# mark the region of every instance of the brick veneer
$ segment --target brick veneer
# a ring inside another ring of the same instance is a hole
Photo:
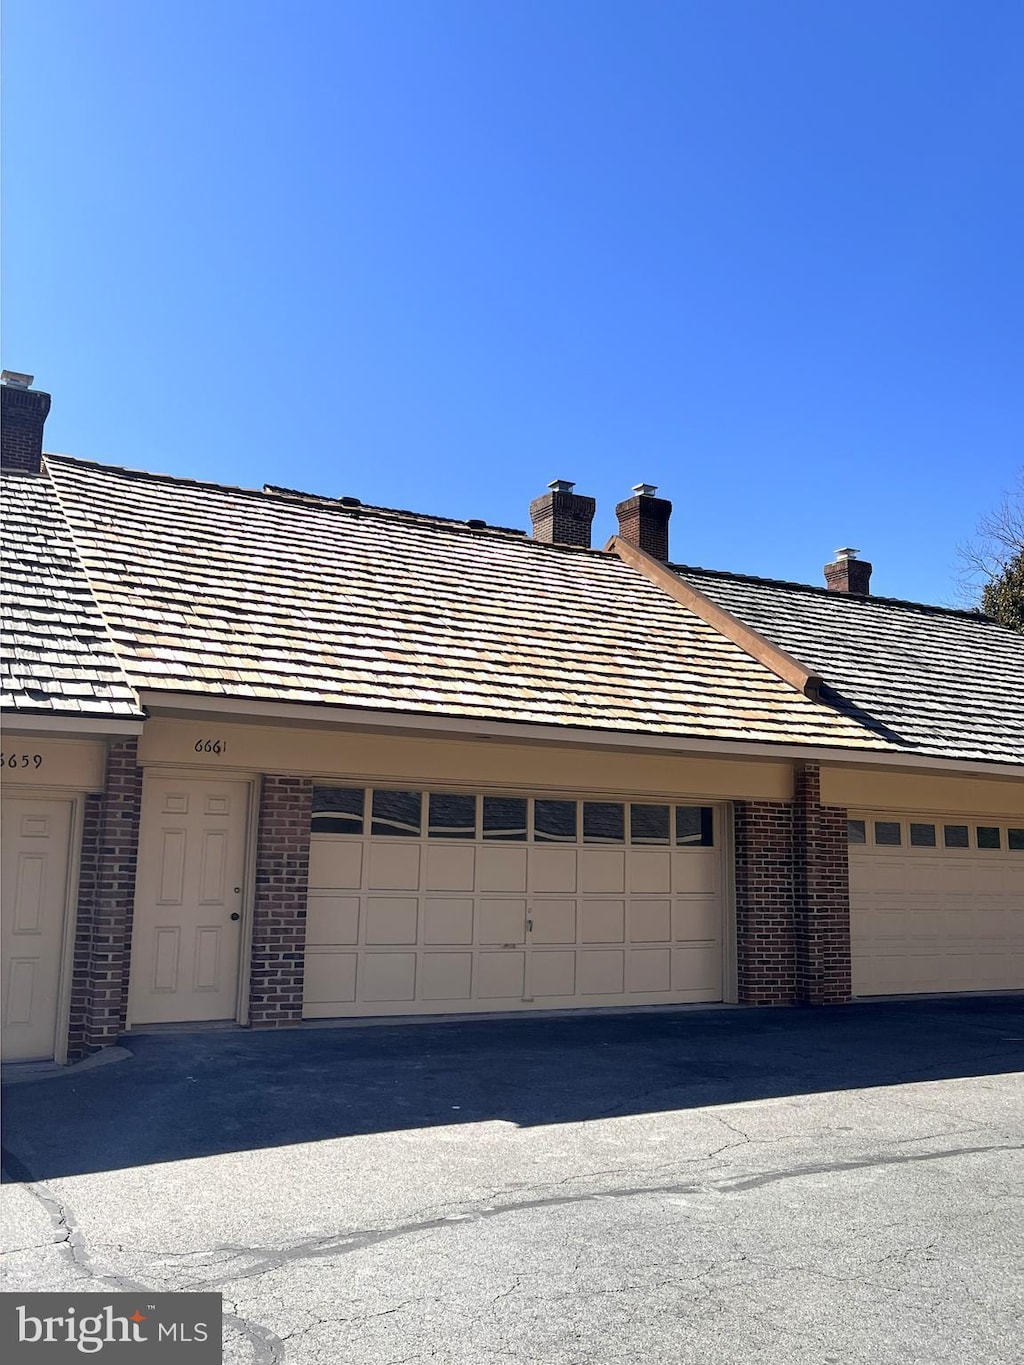
[[[68,1039],[70,1061],[113,1043],[125,1025],[142,788],[142,770],[137,763],[137,738],[109,742],[104,793],[86,797],[81,854]]]
[[[252,1025],[271,1026],[298,1022],[302,1016],[302,1005],[312,797],[312,778],[270,775],[263,777],[260,800],[249,1004],[249,1018]]]
[[[822,1004],[850,999],[850,928],[845,810],[820,804],[820,773],[816,764],[800,764],[794,775],[794,802],[736,802],[734,808],[735,833],[738,997],[742,1004],[798,1003]]]
[[[794,804],[794,839],[796,958],[796,994],[800,1003],[819,1004],[849,1000],[851,993],[851,960],[847,825],[847,810],[820,804],[820,770],[817,764],[800,764],[795,773]]]
[[[795,997],[796,973],[794,918],[793,809],[790,803],[770,801],[741,801],[734,804],[734,823],[738,999],[742,1004],[771,1004],[792,1003]]]

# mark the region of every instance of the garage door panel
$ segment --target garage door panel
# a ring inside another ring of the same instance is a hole
[[[710,898],[690,898],[675,901],[672,909],[673,929],[673,939],[677,941],[715,941],[719,936],[720,910],[716,901]]]
[[[648,850],[639,850],[631,855],[628,865],[628,880],[629,890],[634,893],[669,893],[671,889],[671,855],[667,852]]]
[[[526,936],[526,900],[490,900],[478,902],[478,942],[485,945],[496,945],[506,943],[524,943]]]
[[[578,954],[579,992],[581,997],[604,995],[622,995],[625,983],[625,953],[621,950],[603,950],[583,949]]]
[[[319,888],[346,889],[359,889],[362,884],[363,844],[356,842],[346,842],[326,835],[311,840],[309,875],[311,886]]]
[[[535,998],[546,997],[572,997],[576,990],[576,951],[558,950],[533,952],[530,959],[531,993]]]
[[[695,944],[672,949],[672,991],[691,999],[712,1000],[717,997],[708,993],[708,983],[720,969],[720,946],[711,944],[703,945]]]
[[[507,951],[503,952],[481,952],[477,958],[477,970],[478,984],[476,994],[478,998],[486,1000],[521,1000],[524,994],[525,982],[525,951]]]
[[[421,999],[432,1001],[444,1000],[468,1001],[472,994],[472,973],[473,955],[469,952],[435,953],[425,953],[422,959]]]
[[[360,901],[359,896],[341,896],[331,893],[311,892],[308,901],[306,938],[307,944],[315,945],[324,944],[357,944],[359,935]]]
[[[575,893],[577,889],[577,855],[575,849],[535,848],[529,851],[530,884],[534,892],[556,892]]]
[[[717,891],[718,859],[708,851],[693,851],[672,853],[672,889],[677,894],[712,894]]]
[[[482,892],[525,892],[527,888],[527,850],[523,848],[503,848],[485,847],[478,850],[478,861],[479,869],[477,889]]]
[[[624,852],[612,850],[597,850],[583,849],[580,854],[580,886],[582,891],[593,893],[624,893],[626,884],[625,869],[626,856]]]
[[[361,964],[363,978],[361,998],[368,1002],[413,1002],[416,997],[416,979],[417,955],[411,952],[371,952],[366,953]]]
[[[415,944],[417,940],[418,918],[418,901],[414,898],[387,898],[370,896],[367,901],[365,943],[372,946]]]
[[[532,923],[531,942],[537,944],[575,944],[577,935],[577,923],[576,900],[539,899],[535,898],[532,905]]]
[[[643,948],[630,950],[629,957],[629,974],[628,987],[631,992],[642,993],[669,993],[672,989],[671,952],[670,948]]]
[[[620,900],[582,900],[581,908],[580,942],[585,943],[621,943],[625,941],[626,933],[626,903]]]
[[[669,899],[653,900],[638,900],[634,899],[631,904],[631,942],[668,942],[672,935],[672,903]]]
[[[421,850],[418,845],[404,845],[395,840],[384,844],[370,844],[368,887],[372,890],[418,890],[420,885],[420,860]]]
[[[475,848],[453,846],[449,844],[436,843],[427,847],[425,887],[428,891],[473,891],[475,883]]]
[[[345,1004],[355,1001],[358,957],[355,953],[324,950],[307,951],[305,968],[304,1006],[307,1012],[325,1007]]]
[[[471,944],[473,940],[474,902],[471,897],[455,898],[445,898],[427,897],[423,906],[423,942],[428,945],[459,944]]]

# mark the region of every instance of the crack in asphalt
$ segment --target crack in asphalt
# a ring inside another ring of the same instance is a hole
[[[389,1228],[353,1230],[275,1248],[223,1244],[196,1254],[226,1253],[239,1261],[252,1256],[255,1262],[246,1270],[201,1282],[211,1287],[256,1278],[291,1263],[307,1260],[328,1260],[382,1245],[389,1241],[461,1225],[472,1225],[511,1214],[612,1200],[624,1200],[646,1196],[715,1193],[729,1195],[763,1187],[783,1181],[839,1172],[905,1165],[990,1152],[1024,1150],[1020,1144],[994,1144],[989,1146],[953,1148],[927,1153],[877,1156],[875,1158],[804,1165],[754,1176],[724,1178],[720,1180],[630,1186],[612,1190],[550,1196],[479,1208],[474,1212],[415,1220]]]
[[[71,1206],[41,1184],[28,1180],[19,1183],[46,1211],[58,1235],[51,1244],[63,1251],[78,1276],[107,1284],[116,1291],[137,1293],[160,1292],[155,1286],[101,1269],[94,1263],[85,1238]],[[232,1313],[222,1312],[223,1320],[248,1340],[252,1348],[253,1365],[280,1365],[284,1360],[283,1343],[275,1334],[261,1324]]]

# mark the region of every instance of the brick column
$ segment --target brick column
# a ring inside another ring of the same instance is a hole
[[[819,766],[810,763],[797,766],[794,793],[794,853],[797,998],[801,1003],[820,1004],[847,1001],[851,996],[851,965],[850,920],[846,809],[821,805]]]
[[[81,853],[69,1029],[69,1061],[114,1043],[125,1025],[137,861],[143,773],[137,762],[137,738],[109,741],[104,793],[87,796]]]
[[[739,1002],[746,1004],[792,1003],[796,997],[794,915],[793,817],[790,803],[766,801],[740,801],[734,805],[737,934],[736,943]]]
[[[312,794],[312,778],[270,775],[263,778],[260,800],[249,1004],[249,1020],[253,1026],[273,1026],[298,1022],[302,1016],[305,935],[307,904]]]

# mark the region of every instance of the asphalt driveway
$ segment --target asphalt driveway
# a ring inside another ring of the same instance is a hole
[[[420,1361],[475,1365],[507,1360],[562,1365],[901,1362],[985,1365],[1024,1361],[1024,1173],[1022,1169],[1024,1000],[981,998],[806,1010],[715,1010],[328,1029],[152,1035],[126,1041],[132,1057],[112,1065],[5,1088],[5,1287],[215,1289],[225,1294],[227,1360],[365,1365]]]

